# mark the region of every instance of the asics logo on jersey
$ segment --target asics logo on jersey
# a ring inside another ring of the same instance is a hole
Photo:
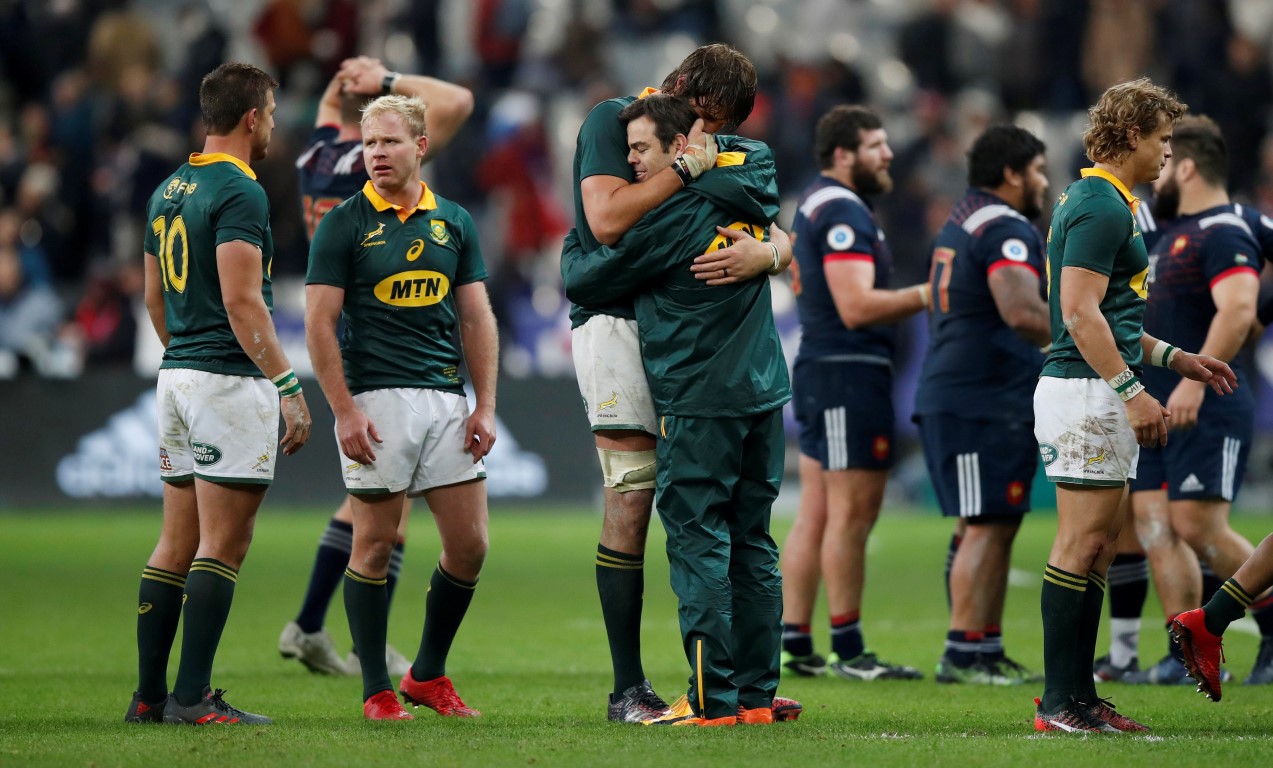
[[[607,409],[616,407],[619,400],[617,393],[612,391],[611,399],[605,401],[598,404],[597,411],[599,412]]]
[[[375,229],[365,234],[361,246],[366,247],[377,245],[384,244],[383,240],[375,242],[370,242],[375,238],[380,236],[384,233],[385,226],[382,221]]]
[[[424,241],[421,239],[415,239],[406,254],[406,260],[409,262],[413,262],[419,258],[423,251],[424,247]]]
[[[153,604],[148,602],[140,603],[138,610],[139,615],[143,615],[149,612],[153,608]]]

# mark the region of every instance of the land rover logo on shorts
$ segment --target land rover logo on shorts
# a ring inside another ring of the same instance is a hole
[[[374,289],[374,294],[381,302],[398,307],[420,307],[433,305],[442,301],[448,293],[450,286],[448,278],[441,273],[425,270],[415,270],[394,274],[380,281]]]
[[[445,220],[434,219],[430,221],[430,237],[437,245],[445,245],[449,240],[449,233],[447,230]]]
[[[211,466],[217,464],[222,458],[222,452],[214,445],[198,442],[192,443],[194,462],[201,466]]]
[[[1045,467],[1050,465],[1055,462],[1058,457],[1058,452],[1055,446],[1046,443],[1039,446],[1041,458]]]

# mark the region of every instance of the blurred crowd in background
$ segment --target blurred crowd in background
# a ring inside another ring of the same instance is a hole
[[[224,60],[243,60],[262,66],[279,79],[277,126],[268,158],[255,168],[271,199],[280,334],[303,350],[301,299],[307,252],[293,166],[312,128],[318,97],[343,58],[361,54],[380,58],[390,69],[439,77],[471,88],[477,107],[460,134],[425,170],[432,188],[470,209],[478,223],[503,344],[506,375],[572,376],[567,315],[557,267],[561,239],[571,224],[571,165],[577,127],[595,102],[655,84],[697,44],[730,41],[755,61],[762,82],[753,115],[737,132],[767,141],[777,152],[780,188],[788,205],[779,223],[790,226],[792,202],[817,171],[810,149],[815,121],[829,106],[865,102],[883,113],[893,150],[895,189],[876,203],[897,263],[896,285],[913,283],[927,275],[929,242],[966,186],[964,151],[987,123],[1009,119],[1034,131],[1048,144],[1054,195],[1084,166],[1079,139],[1089,103],[1109,84],[1145,73],[1176,90],[1193,111],[1216,118],[1230,143],[1233,196],[1273,215],[1273,3],[1266,0],[417,0],[0,0],[0,376],[72,377],[100,366],[134,366],[147,373],[158,364],[153,336],[140,305],[144,203],[156,186],[202,143],[197,91],[201,77]],[[797,333],[789,290],[779,283],[775,303],[785,335]]]

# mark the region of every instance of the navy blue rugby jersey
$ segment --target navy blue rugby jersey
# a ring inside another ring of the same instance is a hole
[[[1236,210],[1234,204],[1224,204],[1192,215],[1179,217],[1161,229],[1161,235],[1151,252],[1144,329],[1149,334],[1191,352],[1198,352],[1203,344],[1216,310],[1211,294],[1212,287],[1235,273],[1259,274],[1263,259],[1255,232],[1247,218]],[[1181,378],[1169,369],[1146,366],[1143,375],[1145,384],[1156,398],[1164,402]],[[1252,395],[1248,357],[1241,353],[1229,363],[1239,378],[1239,389],[1221,400],[1234,405],[1250,404]]]
[[[363,158],[361,139],[338,140],[341,128],[333,123],[314,128],[306,149],[296,161],[299,177],[299,188],[307,238],[311,240],[323,216],[338,204],[361,191],[368,178]]]
[[[824,265],[835,261],[858,260],[873,262],[875,270],[874,288],[888,289],[893,269],[891,251],[869,205],[854,191],[832,178],[821,176],[802,193],[792,232],[797,236],[794,250],[797,272],[795,287],[798,313],[803,330],[797,360],[834,358],[890,365],[895,345],[895,330],[892,324],[869,325],[852,330],[844,325],[837,310],[825,276]]]
[[[994,194],[971,188],[955,206],[936,240],[930,258],[930,285],[932,300],[929,344],[916,394],[916,415],[947,413],[969,418],[1025,422],[1033,420],[1033,391],[1044,360],[1043,354],[1009,327],[1000,316],[989,286],[989,275],[1002,268],[1026,269],[1035,277],[1043,294],[1044,246],[1037,229],[1025,217]]]

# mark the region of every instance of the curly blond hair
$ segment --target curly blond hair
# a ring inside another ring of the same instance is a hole
[[[1147,136],[1158,130],[1163,115],[1174,124],[1187,110],[1187,106],[1170,91],[1153,83],[1148,77],[1141,78],[1113,85],[1104,92],[1096,104],[1089,108],[1089,125],[1083,136],[1086,155],[1093,162],[1116,164],[1130,153],[1129,132],[1138,127],[1141,136]]]

